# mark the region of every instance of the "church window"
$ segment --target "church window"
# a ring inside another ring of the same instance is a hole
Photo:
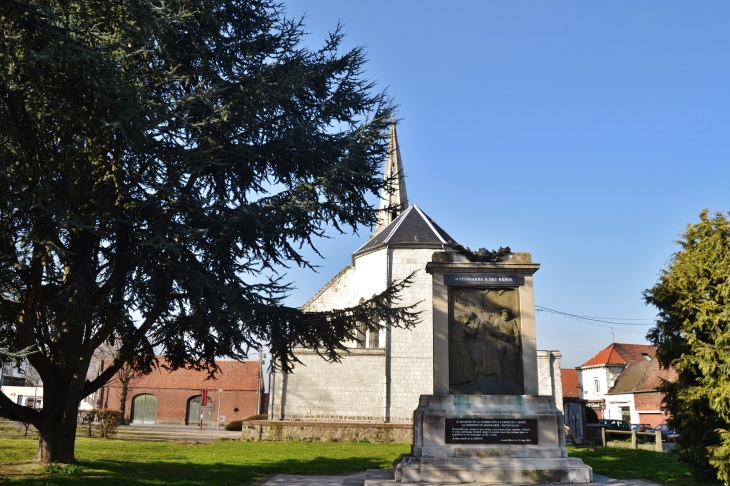
[[[356,341],[357,339],[356,348],[366,348],[366,336],[367,328],[366,323],[362,322],[358,322],[356,333]]]
[[[371,330],[369,333],[368,346],[368,348],[378,348],[379,346],[379,333],[380,332]]]
[[[365,322],[358,322],[356,332],[356,348],[366,348],[366,340],[367,326]],[[358,303],[358,305],[362,305],[365,301],[364,298],[361,298]]]

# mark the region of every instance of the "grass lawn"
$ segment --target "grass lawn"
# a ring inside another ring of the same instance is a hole
[[[587,464],[592,467],[594,472],[603,475],[616,479],[643,479],[669,485],[716,486],[722,483],[705,483],[694,481],[691,477],[687,468],[670,452],[659,453],[650,451],[613,448],[597,448],[594,452],[588,449],[568,446],[570,456],[581,458]]]
[[[155,442],[77,438],[76,457],[79,465],[71,470],[74,474],[65,474],[63,469],[48,473],[41,465],[30,462],[36,451],[37,442],[35,438],[5,437],[0,439],[0,484],[45,485],[81,485],[100,480],[113,485],[152,484],[181,486],[186,485],[247,485],[274,474],[287,474],[336,475],[362,471],[369,468],[390,468],[395,457],[411,449],[407,444],[336,443],[324,442],[256,442],[222,441],[197,443]],[[619,479],[644,479],[670,485],[717,486],[693,481],[689,476],[687,469],[671,454],[637,450],[607,448],[591,451],[585,448],[569,447],[571,456],[582,458],[596,473]]]
[[[272,474],[318,474],[335,475],[361,471],[371,468],[392,468],[392,461],[401,454],[410,450],[410,446],[403,444],[276,442],[254,442],[222,441],[202,443],[147,442],[77,438],[76,457],[81,470],[75,474],[46,473],[40,465],[29,463],[36,451],[37,440],[19,438],[0,438],[0,484],[78,485],[100,480],[115,485],[149,484],[180,485],[246,485]]]

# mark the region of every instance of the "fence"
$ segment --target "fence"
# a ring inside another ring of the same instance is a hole
[[[633,429],[631,431],[619,430],[608,430],[605,428],[601,428],[601,445],[604,447],[610,446],[611,447],[637,449],[652,450],[658,452],[663,452],[661,431],[647,432],[638,432]],[[631,443],[617,440],[609,441],[606,436],[608,435],[631,436]],[[647,441],[654,440],[653,444],[648,444],[640,443],[639,438],[645,437]]]

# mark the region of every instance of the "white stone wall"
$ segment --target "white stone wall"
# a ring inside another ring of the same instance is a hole
[[[554,396],[558,410],[563,410],[563,395],[561,375],[561,364],[562,354],[557,351],[551,351],[537,350],[539,394],[543,396]]]
[[[414,271],[414,283],[406,291],[404,300],[400,305],[420,302],[417,309],[421,311],[421,322],[411,330],[393,328],[392,333],[391,356],[391,396],[390,421],[395,423],[412,422],[413,412],[418,405],[420,394],[433,394],[433,332],[432,309],[433,303],[432,276],[425,272],[425,266],[431,259],[434,249],[399,249],[391,249],[391,275],[394,282],[405,278]]]
[[[604,365],[600,366],[581,368],[579,372],[580,383],[583,394],[582,399],[591,400],[598,400],[605,399],[607,392],[614,384],[624,367],[620,366],[607,366]],[[596,393],[595,383],[597,379],[599,385],[599,389]]]
[[[352,291],[352,281],[355,275],[354,267],[345,267],[345,268],[329,282],[302,307],[304,311],[321,311],[336,308],[347,307],[353,305],[354,294]]]
[[[374,422],[383,422],[385,405],[384,378],[385,350],[353,349],[350,355],[343,357],[341,363],[328,363],[315,353],[302,350],[296,353],[302,364],[298,364],[295,373],[286,376],[281,374],[276,375],[274,399],[270,405],[270,418],[275,419]]]
[[[345,269],[304,305],[304,309],[314,311],[348,307],[383,291],[389,281],[396,282],[415,272],[413,284],[403,292],[403,300],[396,305],[408,305],[420,302],[416,310],[421,310],[421,323],[411,330],[396,328],[391,329],[390,364],[391,381],[389,407],[387,407],[386,378],[386,331],[380,333],[380,349],[353,350],[353,355],[346,357],[338,364],[330,364],[310,352],[301,351],[296,354],[306,366],[298,366],[293,374],[285,377],[279,374],[275,376],[270,411],[271,417],[292,420],[385,420],[396,423],[410,422],[421,394],[431,394],[433,390],[433,358],[432,283],[431,276],[425,272],[425,266],[436,249],[398,249],[385,249],[359,256],[351,267]],[[347,345],[354,348],[354,342]]]
[[[356,276],[352,282],[353,286],[352,290],[355,294],[357,303],[362,298],[367,300],[384,291],[388,285],[387,278],[387,252],[384,249],[357,257],[354,263]]]

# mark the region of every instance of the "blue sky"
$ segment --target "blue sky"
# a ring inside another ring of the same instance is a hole
[[[652,286],[673,252],[678,234],[706,208],[713,212],[730,210],[727,191],[730,171],[730,2],[711,1],[701,3],[664,1],[622,2],[555,2],[307,1],[293,0],[285,3],[290,16],[306,15],[307,42],[317,47],[339,21],[347,34],[344,47],[367,46],[366,76],[388,91],[400,106],[398,131],[410,200],[417,204],[459,242],[472,248],[510,246],[513,251],[528,251],[542,267],[535,277],[535,298],[538,305],[578,315],[652,320],[656,313],[642,301],[642,291]],[[538,348],[562,350],[564,367],[578,366],[613,341],[610,329],[542,312],[537,314]],[[320,273],[293,269],[287,273],[297,286],[288,303],[299,306],[350,262],[350,254],[366,240],[371,231],[365,227],[358,236],[340,236],[317,244],[326,259],[313,259]],[[648,326],[614,326],[616,342],[643,343]]]

